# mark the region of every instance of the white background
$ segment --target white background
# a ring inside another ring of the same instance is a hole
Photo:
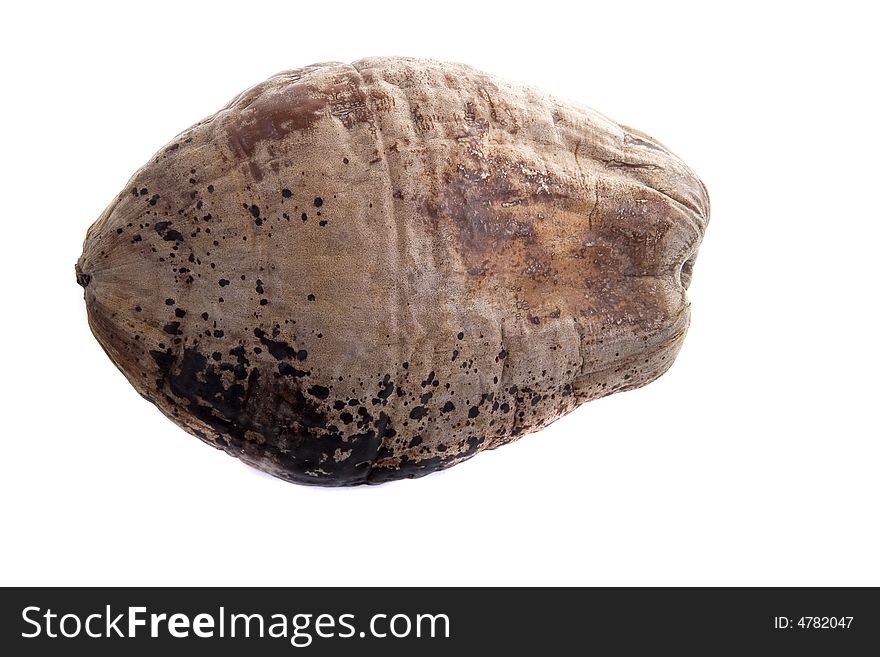
[[[263,2],[19,3],[2,9],[2,346],[2,456],[0,460],[0,584],[215,585],[513,585],[880,585],[877,262],[880,239],[876,18],[844,1],[819,10],[809,4],[677,3]],[[178,132],[214,111],[241,90],[281,70],[327,60],[349,61],[381,53],[462,61],[585,104],[660,139],[702,175],[712,198],[712,219],[694,272],[691,331],[673,370],[648,387],[585,405],[548,429],[435,476],[374,487],[338,490],[300,487],[264,476],[186,435],[135,393],[91,337],[73,267],[86,230],[139,166]]]

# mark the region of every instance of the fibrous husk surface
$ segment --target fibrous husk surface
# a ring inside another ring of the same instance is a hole
[[[693,171],[659,142],[585,107],[561,101],[532,88],[506,83],[467,66],[415,59],[371,58],[350,64],[326,63],[281,73],[239,95],[218,113],[180,134],[143,166],[88,232],[76,273],[84,286],[90,326],[103,348],[139,392],[188,432],[260,469],[292,482],[326,485],[372,483],[427,474],[539,429],[586,401],[644,385],[670,368],[690,323],[686,289],[710,211],[705,188]]]

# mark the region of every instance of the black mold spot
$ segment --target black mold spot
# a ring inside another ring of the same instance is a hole
[[[402,456],[399,466],[381,467],[374,467],[369,474],[368,483],[375,484],[403,478],[416,478],[447,467],[462,460],[469,458],[477,452],[485,439],[472,436],[467,439],[467,449],[462,452],[446,456],[436,456],[416,461],[412,461]]]
[[[246,443],[245,432],[249,429],[259,429],[246,417],[245,406],[251,392],[257,385],[259,373],[256,369],[252,370],[246,389],[243,384],[237,383],[225,387],[222,378],[213,365],[208,364],[207,358],[203,354],[191,349],[185,349],[178,374],[170,374],[169,379],[171,392],[176,397],[189,400],[189,410],[193,415],[216,431],[226,435],[230,439]]]
[[[296,351],[285,342],[272,340],[268,338],[262,329],[254,328],[254,334],[267,349],[276,360],[289,359],[295,357]]]
[[[394,383],[390,381],[390,375],[386,374],[381,383],[382,387],[378,393],[377,392],[377,397],[382,400],[387,400],[393,392],[394,388]]]
[[[156,363],[161,373],[166,378],[174,362],[174,356],[170,353],[162,351],[150,350],[150,354]]]
[[[278,370],[281,375],[294,377],[295,378],[301,378],[306,376],[310,373],[307,371],[301,370],[294,367],[287,362],[281,361],[278,366]]]
[[[260,216],[260,210],[258,206],[254,204],[246,206],[252,216],[254,217],[256,226],[262,225],[262,220]]]
[[[326,399],[329,395],[329,389],[324,386],[316,384],[309,388],[308,388],[307,392],[312,395],[320,399]]]
[[[164,241],[184,241],[183,236],[176,230],[169,228],[172,222],[168,221],[155,222],[154,227],[155,231],[162,237]],[[151,205],[155,205],[154,204],[151,199]],[[158,199],[158,194],[154,198]]]

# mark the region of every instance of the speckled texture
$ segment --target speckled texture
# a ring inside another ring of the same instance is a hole
[[[464,65],[401,58],[371,58],[349,64],[327,63],[281,73],[239,95],[226,108],[182,133],[153,157],[88,231],[76,274],[84,289],[90,326],[105,351],[140,393],[186,431],[258,468],[292,482],[347,486],[424,475],[541,428],[586,401],[644,385],[670,368],[690,323],[686,289],[710,210],[705,188],[690,168],[656,141],[587,108],[561,101],[532,88],[506,83]]]

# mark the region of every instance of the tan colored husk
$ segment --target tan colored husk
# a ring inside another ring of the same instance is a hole
[[[509,84],[464,65],[413,59],[373,58],[349,64],[327,63],[281,73],[239,95],[226,108],[182,133],[154,156],[89,230],[76,272],[84,287],[90,325],[105,351],[139,392],[188,432],[260,469],[291,481],[324,485],[371,483],[426,474],[539,429],[586,401],[644,385],[668,370],[680,347],[690,320],[685,289],[710,212],[706,190],[692,170],[657,141],[586,108],[561,101],[532,88]]]

